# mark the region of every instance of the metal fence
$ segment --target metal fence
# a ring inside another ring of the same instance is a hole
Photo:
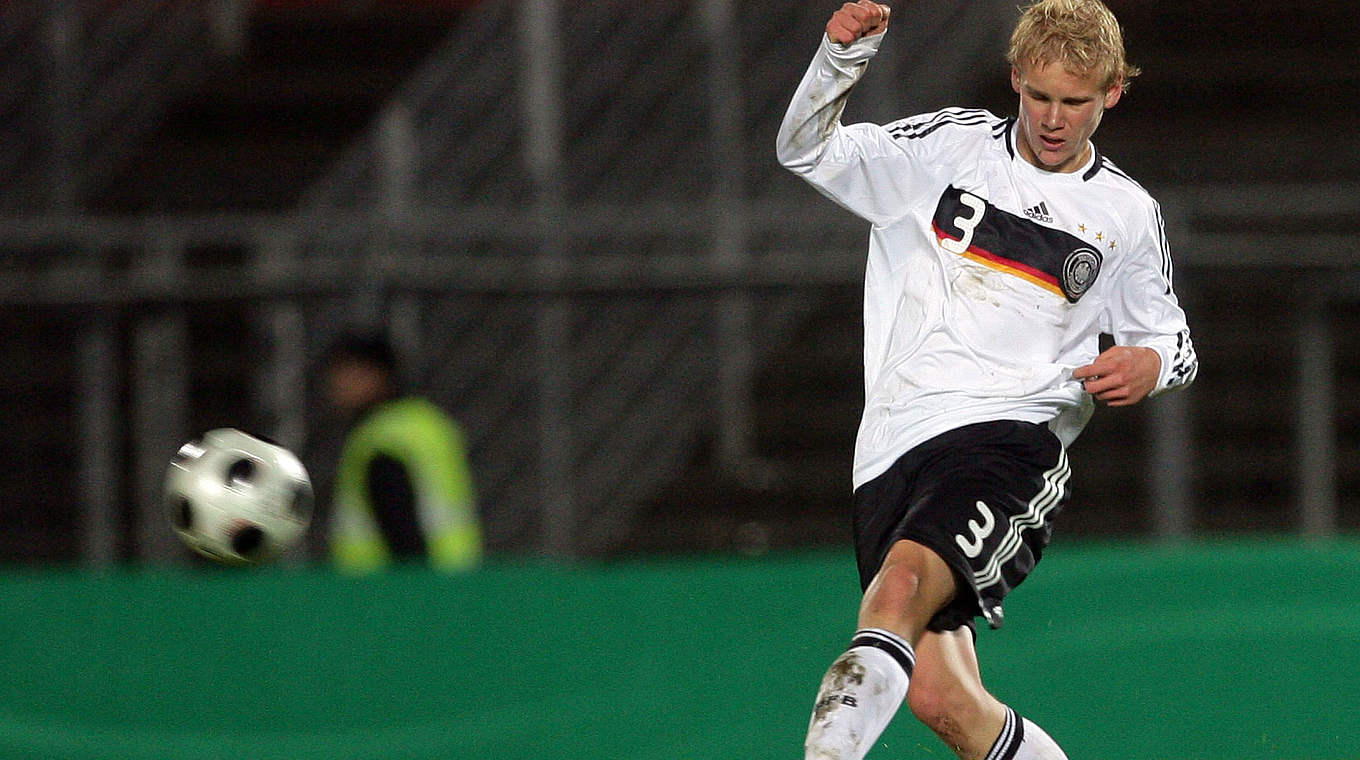
[[[146,0],[124,3],[49,1],[6,2],[0,9],[0,113],[6,127],[0,134],[0,171],[6,179],[0,190],[0,207],[10,212],[40,209],[70,211],[82,208],[90,193],[120,165],[157,125],[168,99],[192,87],[214,66],[238,53],[242,22],[247,10],[247,0],[219,0],[205,3],[176,0]]]
[[[5,256],[0,305],[17,314],[58,312],[75,326],[69,348],[74,428],[66,471],[77,487],[80,556],[92,562],[178,556],[157,498],[166,459],[194,424],[191,329],[191,313],[232,321],[259,337],[236,382],[262,432],[313,454],[323,471],[329,452],[309,386],[309,369],[327,340],[345,325],[383,326],[416,362],[420,383],[468,425],[482,459],[483,508],[495,546],[560,555],[612,550],[640,504],[686,462],[704,437],[714,437],[720,459],[735,469],[753,456],[753,382],[760,365],[815,308],[821,289],[861,281],[863,225],[818,200],[768,159],[774,127],[814,42],[823,9],[769,3],[766,38],[734,52],[735,5],[728,0],[590,4],[571,10],[552,0],[480,3],[299,208],[280,213],[108,218],[67,209],[0,219]],[[1338,524],[1336,351],[1326,304],[1355,301],[1354,237],[1308,221],[1360,216],[1360,184],[1183,187],[1159,192],[1183,280],[1208,283],[1219,268],[1309,271],[1325,283],[1299,296],[1297,335],[1294,465],[1300,531],[1329,534]],[[866,80],[866,109],[892,114],[935,105],[940,92],[969,88],[974,68],[1009,22],[1001,4],[959,2],[921,19]],[[1197,493],[1194,461],[1183,455],[1197,440],[1195,405],[1218,401],[1175,394],[1154,404],[1148,459],[1156,533],[1172,536],[1191,532]],[[934,67],[919,89],[899,86],[894,71],[928,57]],[[1290,217],[1288,228],[1234,230],[1261,215]],[[228,264],[202,251],[232,251]]]

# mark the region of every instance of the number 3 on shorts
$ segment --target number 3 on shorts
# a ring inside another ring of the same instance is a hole
[[[984,541],[992,532],[995,526],[995,519],[993,513],[983,501],[979,500],[975,505],[983,519],[982,523],[972,519],[968,523],[968,527],[972,535],[971,540],[961,535],[956,535],[954,539],[969,559],[974,559],[981,553]]]

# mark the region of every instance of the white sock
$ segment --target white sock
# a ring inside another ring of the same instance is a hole
[[[902,704],[905,697],[915,660],[912,648],[905,640],[890,631],[870,628],[858,631],[846,652],[834,662],[821,683],[805,743],[805,760],[862,760]]]
[[[1006,721],[999,738],[983,760],[1068,760],[1067,755],[1048,734],[1030,720],[1021,717],[1008,707]]]

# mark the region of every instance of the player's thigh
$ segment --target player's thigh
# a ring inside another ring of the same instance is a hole
[[[942,434],[902,455],[886,472],[855,490],[855,536],[861,582],[867,586],[884,565],[891,548],[906,539],[930,548],[946,561],[957,576],[959,592],[929,625],[933,630],[949,630],[984,615],[994,628],[1002,624],[1004,599],[1035,567],[1052,532],[1052,519],[1066,502],[1068,469],[1061,442],[1045,425],[1009,420],[968,425]]]
[[[953,599],[958,590],[954,572],[941,556],[932,549],[914,541],[902,540],[892,546],[878,571],[866,590],[862,601],[859,622],[860,627],[883,627],[897,632],[912,640],[923,631],[936,612]]]

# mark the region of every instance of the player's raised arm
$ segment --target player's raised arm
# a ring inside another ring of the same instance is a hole
[[[846,3],[833,14],[826,27],[826,34],[831,41],[843,45],[848,45],[863,37],[883,33],[887,28],[890,12],[889,6],[865,0],[858,0],[858,2]]]
[[[817,51],[786,112],[776,140],[776,151],[779,162],[847,209],[876,224],[902,212],[907,173],[896,163],[902,161],[902,152],[885,129],[877,125],[858,124],[843,128],[840,121],[848,96],[880,48],[889,19],[889,7],[866,0],[846,4],[832,14]]]

